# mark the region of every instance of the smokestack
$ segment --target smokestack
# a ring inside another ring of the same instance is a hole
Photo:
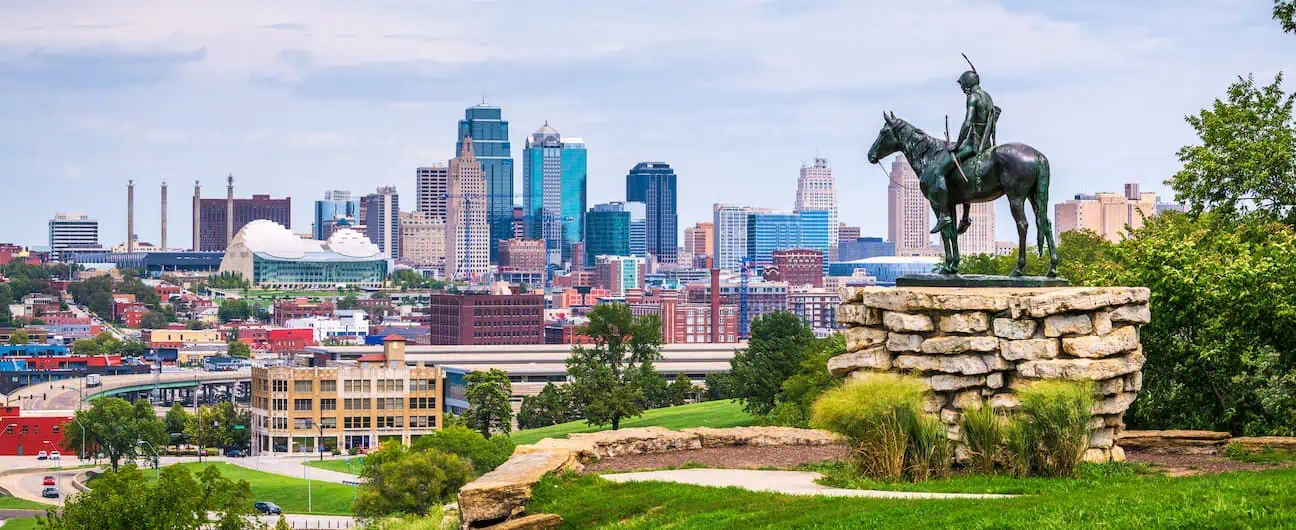
[[[134,187],[133,180],[128,180],[128,187],[127,222],[127,235],[126,248],[128,253],[134,252],[134,217],[133,213],[134,195]]]
[[[720,303],[720,270],[717,268],[710,268],[711,284],[711,343],[719,343],[721,334]]]
[[[200,185],[199,181],[195,180],[194,185],[194,191],[192,209],[192,248],[195,252],[200,250],[200,235],[199,231],[200,223],[200,210],[201,206]]]
[[[226,213],[226,239],[225,246],[227,249],[232,240],[233,235],[234,213],[234,190],[232,173],[227,178],[227,190]]]
[[[160,251],[167,251],[167,184],[165,180],[161,184],[161,223],[160,246]]]

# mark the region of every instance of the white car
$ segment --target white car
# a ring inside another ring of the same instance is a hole
[[[51,451],[49,454],[49,459],[52,460],[61,460],[61,453],[58,451]]]
[[[42,450],[37,453],[36,458],[39,460],[44,460],[48,458],[48,454],[46,451]]]

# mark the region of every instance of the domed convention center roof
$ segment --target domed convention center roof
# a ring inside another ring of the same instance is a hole
[[[244,247],[252,253],[280,260],[300,260],[317,261],[381,259],[381,250],[365,236],[350,228],[338,227],[327,241],[320,241],[303,239],[284,226],[268,220],[255,220],[245,225],[236,235],[231,243],[230,248]]]
[[[381,252],[378,246],[374,244],[364,235],[351,228],[337,228],[324,244],[325,249],[344,256],[355,258],[366,258],[378,256]]]

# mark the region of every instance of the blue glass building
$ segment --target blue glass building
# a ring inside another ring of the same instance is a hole
[[[941,258],[937,257],[913,256],[900,257],[894,256],[883,256],[844,262],[837,262],[829,265],[829,276],[850,276],[858,269],[864,269],[868,275],[875,277],[878,285],[889,286],[894,286],[897,278],[904,275],[913,274],[929,273],[938,266]]]
[[[626,178],[626,201],[643,202],[646,206],[646,243],[647,251],[656,256],[661,263],[676,263],[678,255],[678,234],[676,173],[668,164],[663,162],[641,162],[631,169]]]
[[[861,237],[853,240],[840,240],[838,246],[838,261],[845,262],[880,256],[895,256],[895,242],[887,242],[879,237]]]
[[[327,240],[339,220],[344,219],[353,224],[357,224],[360,217],[360,199],[352,199],[349,191],[336,190],[326,192],[323,200],[315,200],[313,227],[313,239],[318,240]]]
[[[626,202],[626,209],[630,212],[629,241],[630,255],[647,258],[647,230],[646,205],[642,202],[635,202]]]
[[[795,248],[801,248],[801,231],[799,214],[789,212],[755,211],[748,214],[747,221],[747,257],[756,265],[772,265],[772,253],[776,250]]]
[[[487,190],[487,219],[491,242],[489,246],[489,263],[497,263],[498,241],[513,238],[512,215],[514,187],[513,174],[513,164],[508,133],[508,122],[502,119],[502,110],[498,107],[488,105],[484,103],[465,109],[465,118],[459,121],[454,154],[463,152],[463,138],[472,137],[475,157],[481,163]]]
[[[546,123],[527,140],[523,157],[523,212],[527,238],[545,240],[549,264],[557,265],[571,259],[571,244],[584,241],[585,229],[587,166],[586,147],[582,139],[573,137],[563,138],[558,131]]]
[[[798,248],[816,250],[820,251],[825,258],[830,255],[830,249],[831,241],[830,230],[837,230],[830,221],[830,212],[826,210],[800,210],[797,212],[799,229],[799,239]],[[823,262],[823,272],[827,272],[828,259]]]
[[[596,256],[607,255],[619,256],[630,255],[630,232],[631,214],[622,201],[596,205],[586,214],[585,229],[585,264],[592,264],[596,262]]]

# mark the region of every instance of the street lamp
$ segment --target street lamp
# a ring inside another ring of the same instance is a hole
[[[155,479],[160,479],[159,459],[158,454],[155,447],[151,443],[146,440],[141,439],[137,441],[137,446],[147,445],[152,453],[153,455],[153,462],[155,469]]]
[[[78,463],[80,464],[84,463],[84,459],[86,452],[86,430],[82,422],[74,414],[73,419],[81,429],[81,437],[82,445],[81,452],[78,456]]]

